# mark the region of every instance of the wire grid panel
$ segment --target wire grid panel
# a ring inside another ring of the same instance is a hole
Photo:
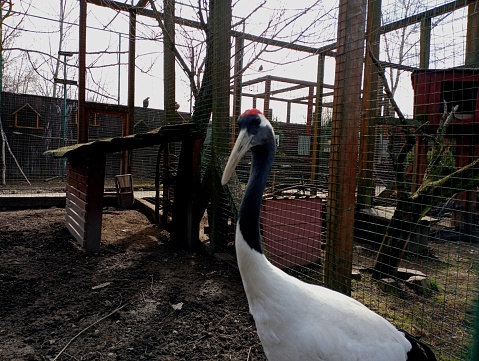
[[[475,209],[477,194],[474,188],[464,196],[458,195],[460,189],[450,189],[451,196],[440,200],[431,198],[430,210],[415,221],[407,207],[414,207],[409,197],[419,188],[432,152],[434,128],[427,128],[424,144],[411,142],[411,151],[404,155],[403,185],[406,197],[401,205],[406,212],[401,216],[401,221],[389,226],[397,211],[399,186],[396,178],[397,168],[396,159],[408,138],[384,90],[384,82],[379,76],[379,70],[373,66],[375,74],[379,79],[375,81],[374,97],[365,97],[362,104],[363,109],[356,119],[366,118],[366,132],[361,133],[360,144],[371,144],[361,149],[367,154],[358,154],[360,187],[357,194],[353,249],[350,255],[352,263],[352,295],[397,325],[425,339],[442,358],[467,359],[472,344],[471,309],[477,296],[476,275],[477,254],[476,233],[477,216]],[[331,129],[335,125],[323,115],[319,140],[320,160],[312,161],[314,139],[307,116],[304,128],[295,133],[287,122],[274,122],[280,103],[263,110],[273,121],[279,142],[274,168],[270,176],[267,191],[271,193],[288,191],[306,197],[328,188],[328,161],[331,150]],[[444,111],[443,102],[437,101],[438,110],[429,110],[420,117],[417,111],[421,95],[411,82],[411,76],[417,76],[421,71],[414,72],[424,57],[419,48],[420,25],[412,23],[406,27],[408,38],[400,38],[401,27],[395,32],[387,32],[379,38],[381,51],[375,56],[381,61],[393,64],[389,67],[383,65],[385,79],[413,132],[425,115],[437,117],[431,124],[438,123]],[[461,122],[455,137],[445,136],[444,151],[436,166],[427,171],[434,180],[458,168],[457,159],[462,159],[462,167],[478,158],[476,147],[470,140],[477,130],[474,125],[464,125],[475,111],[475,80],[454,80],[450,83],[438,84],[426,89],[430,97],[437,94],[449,104],[449,111],[456,102],[464,109],[455,113],[456,121]],[[297,248],[293,250],[291,240],[310,226],[288,226],[281,220],[274,226],[266,225],[263,218],[262,227],[265,247],[267,251],[269,239],[280,233],[284,236],[284,244],[267,253],[271,260],[296,276],[318,283],[322,283],[322,270],[313,260],[317,260],[315,250],[299,260]],[[461,51],[439,58],[437,49],[440,43],[438,35],[447,31],[453,48],[461,46],[461,35],[465,30],[466,9],[459,8],[432,20],[429,67],[444,68],[462,61]],[[401,239],[392,243],[395,272],[388,277],[373,278],[380,245],[388,231],[392,238]],[[393,24],[405,17],[438,7],[437,12],[444,11],[437,3],[431,2],[405,12],[394,4],[384,3],[383,11],[386,17],[381,25]],[[250,159],[246,158],[237,168],[238,181],[244,186],[248,178]],[[301,211],[298,205],[285,218],[292,222]],[[409,44],[407,58],[399,55],[401,43]],[[332,207],[328,211],[340,214],[345,210]],[[259,100],[251,104],[260,108],[265,104]],[[274,251],[282,252],[280,262]],[[258,92],[267,91],[258,84]],[[328,224],[322,221],[322,231]],[[281,206],[275,205],[274,210],[279,211]],[[373,75],[365,71],[364,77]]]
[[[477,217],[477,185],[470,185],[469,190],[464,191],[471,175],[456,171],[478,159],[477,146],[469,140],[477,133],[477,84],[475,66],[470,61],[471,57],[464,53],[468,11],[467,7],[455,8],[445,11],[436,1],[412,5],[407,10],[398,3],[383,3],[381,26],[397,29],[384,32],[380,37],[375,55],[382,65],[366,66],[364,76],[373,85],[364,89],[362,128],[359,162],[359,171],[353,267],[361,272],[361,281],[353,281],[353,296],[390,320],[396,325],[424,338],[431,345],[439,358],[469,360],[472,344],[472,311],[478,294],[477,283],[478,240]],[[445,12],[434,18],[423,17],[423,22],[411,22],[405,27],[395,27],[401,19],[431,9]],[[397,105],[395,110],[385,88],[392,93]],[[389,275],[377,270],[395,270]],[[467,36],[473,44],[478,40]],[[456,105],[458,109],[451,115],[452,110]]]
[[[44,151],[76,143],[75,103],[71,101],[64,102],[60,100],[47,97],[3,92],[2,101],[1,116],[4,134],[5,154],[5,182],[4,186],[6,191],[25,194],[53,191],[64,191],[64,187],[61,183],[62,178],[65,174],[64,162],[43,156]]]

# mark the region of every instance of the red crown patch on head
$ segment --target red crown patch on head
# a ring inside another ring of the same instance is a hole
[[[255,108],[251,108],[253,109],[249,109],[245,111],[240,115],[241,117],[245,116],[250,115],[262,114],[263,113],[259,110]]]

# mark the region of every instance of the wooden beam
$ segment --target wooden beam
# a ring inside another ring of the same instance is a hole
[[[242,32],[231,30],[231,36],[235,37],[242,36],[244,40],[248,40],[254,42],[261,43],[277,47],[314,54],[324,53],[329,56],[335,56],[334,47],[335,49],[336,44],[331,44],[318,48],[311,47],[259,36]],[[99,6],[110,8],[114,10],[125,11],[129,11],[136,8],[138,15],[154,18],[156,17],[151,9],[146,9],[112,0],[86,0],[90,3]],[[199,22],[179,17],[175,17],[175,21],[177,24],[187,26],[198,29],[203,29],[203,25]]]
[[[423,19],[436,17],[454,11],[470,4],[474,4],[477,0],[456,0],[429,10],[395,22],[382,26],[380,30],[382,34],[390,32],[419,22]],[[336,53],[337,43],[335,42],[319,48],[310,47],[263,37],[232,30],[231,36],[236,37],[241,35],[244,40],[265,44],[287,49],[318,55],[323,53],[328,56],[335,57]],[[133,8],[137,10],[138,15],[155,18],[155,16],[152,10],[126,4],[118,1],[108,0],[86,0],[88,3],[121,11],[129,11]],[[203,29],[203,25],[199,22],[179,17],[174,17],[177,24],[199,29]],[[139,0],[140,5],[144,0]]]
[[[264,81],[268,78],[272,81],[279,82],[281,82],[293,84],[299,84],[304,86],[305,87],[311,86],[316,86],[316,82],[312,81],[299,80],[297,79],[281,77],[269,75],[261,77],[258,78],[243,82],[243,86],[247,86],[252,85],[263,82]],[[329,89],[334,89],[334,85],[326,84],[324,84],[323,87]]]
[[[149,0],[138,0],[137,4],[136,5],[137,8],[143,8],[147,5],[148,1]]]
[[[273,90],[269,92],[270,94],[270,95],[283,93],[286,92],[302,89],[308,87],[308,86],[301,84],[297,85],[296,85],[284,88]]]
[[[346,0],[340,0],[339,5],[338,30],[337,34],[338,44],[336,60],[335,81],[335,91],[333,103],[333,113],[327,209],[327,237],[324,276],[326,286],[333,289],[349,295],[351,291],[351,279],[354,231],[354,215],[356,188],[356,181],[358,146],[358,135],[357,122],[361,114],[361,104],[360,100],[364,54],[364,28],[367,5],[367,0],[350,1]]]
[[[470,4],[475,4],[477,0],[456,0],[423,12],[397,21],[389,24],[383,25],[380,29],[381,34],[383,34],[409,26],[420,22],[424,19],[437,17],[454,11],[464,7]]]
[[[270,101],[288,102],[294,104],[298,104],[307,105],[307,97],[296,98],[296,99],[277,97],[270,97]],[[254,99],[253,103],[255,108],[255,106],[257,98],[263,99],[264,97],[265,96],[251,93],[244,93],[243,91],[242,96],[245,97],[249,97],[254,98]],[[332,106],[332,102],[326,102],[322,104],[325,107],[330,107]]]

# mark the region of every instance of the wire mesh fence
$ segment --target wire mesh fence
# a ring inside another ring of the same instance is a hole
[[[165,125],[195,122],[204,136],[192,219],[199,224],[201,244],[213,254],[234,264],[234,236],[238,210],[250,174],[251,156],[245,156],[227,187],[220,185],[221,173],[237,134],[236,118],[247,108],[259,108],[272,123],[276,137],[276,155],[263,198],[261,225],[265,253],[273,264],[307,282],[325,285],[349,294],[403,329],[422,338],[430,345],[441,360],[470,360],[473,342],[473,315],[478,296],[479,229],[477,207],[478,189],[477,172],[479,119],[477,55],[478,49],[476,3],[427,1],[342,1],[329,7],[316,2],[293,14],[279,7],[267,13],[276,26],[269,28],[261,18],[261,6],[249,16],[241,1],[232,8],[227,2],[215,2],[197,16],[189,4],[147,2],[135,13],[130,6],[91,1],[92,13],[102,10],[100,24],[115,24],[120,41],[116,52],[120,60],[122,39],[130,35],[129,53],[133,52],[131,41],[136,38],[139,49],[152,48],[163,54],[161,75],[156,85],[164,93],[161,100],[129,85],[128,105],[119,112],[92,111],[88,112],[88,140],[145,133]],[[78,99],[2,92],[1,122],[9,147],[4,155],[6,174],[1,194],[64,192],[65,161],[44,156],[42,152],[78,142]],[[162,202],[163,212],[174,217],[175,187],[183,143],[172,141],[163,147],[158,145],[107,155],[105,188],[113,187],[114,176],[129,171],[137,190],[154,190],[159,178],[168,207]],[[283,35],[290,24],[299,24],[309,11],[311,25],[291,38]],[[130,71],[129,82],[145,84]],[[91,77],[101,79],[97,69],[91,68]],[[119,61],[117,68],[126,73],[127,67]],[[169,33],[156,40],[156,31]],[[136,67],[145,67],[138,56]],[[129,66],[135,68],[134,52]],[[96,103],[108,103],[106,96]],[[154,194],[145,197],[154,203]]]

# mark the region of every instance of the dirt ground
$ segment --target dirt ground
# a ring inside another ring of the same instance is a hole
[[[106,208],[104,212],[101,252],[94,254],[85,253],[65,228],[63,207],[39,210],[0,211],[0,360],[218,360],[265,361],[264,356],[248,306],[237,269],[206,254],[185,252],[170,243],[168,233],[151,224],[145,216],[137,211]],[[401,266],[429,273],[436,289],[424,296],[405,287],[393,292],[383,292],[366,272],[360,281],[353,280],[353,296],[369,307],[431,344],[441,360],[464,360],[471,341],[471,312],[477,292],[470,289],[475,283],[479,244],[434,239],[429,245],[430,255],[403,260]],[[355,247],[354,264],[363,268],[371,266],[377,252],[362,245]],[[320,274],[320,265],[313,264],[298,271],[291,269],[295,276],[310,281]]]
[[[236,269],[205,254],[191,254],[176,248],[169,241],[168,234],[150,224],[145,216],[138,212],[113,209],[106,210],[103,219],[102,250],[97,254],[87,254],[78,246],[64,226],[64,209],[54,208],[43,210],[0,211],[0,360],[233,360],[265,360],[246,301],[239,274]]]

